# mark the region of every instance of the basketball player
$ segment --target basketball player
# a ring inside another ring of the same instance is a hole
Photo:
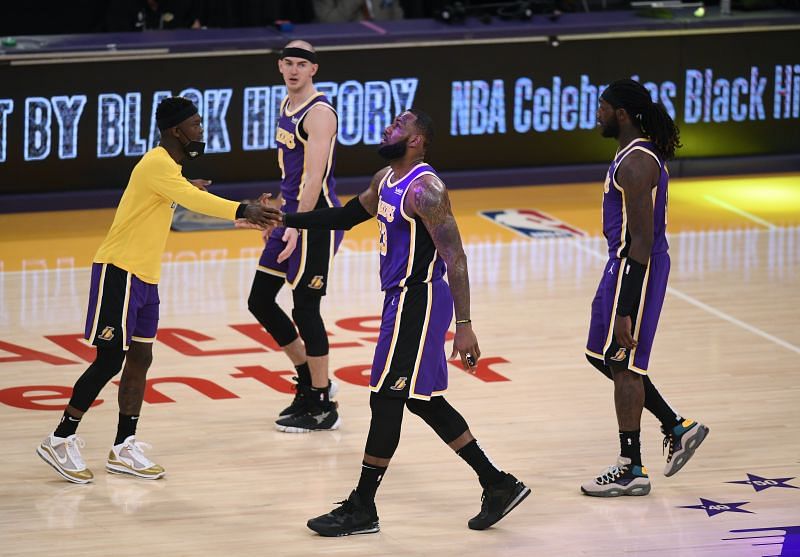
[[[158,286],[162,258],[175,206],[179,204],[193,211],[230,220],[243,219],[255,225],[268,226],[268,210],[258,203],[242,204],[217,197],[205,191],[208,181],[196,180],[191,183],[181,175],[181,164],[204,154],[202,121],[194,104],[184,97],[169,97],[157,106],[156,117],[161,136],[160,145],[146,153],[134,168],[118,207],[111,228],[93,259],[89,304],[85,333],[85,337],[97,347],[95,360],[75,383],[71,398],[55,431],[46,437],[36,452],[64,478],[75,483],[89,483],[94,477],[82,459],[79,448],[85,446],[75,433],[82,417],[108,382],[125,364],[119,388],[119,420],[116,438],[109,454],[106,467],[109,472],[128,474],[147,479],[158,479],[164,475],[164,469],[147,458],[135,438],[144,392],[146,375],[152,360],[152,344],[156,336],[159,314]]]
[[[285,225],[306,229],[347,229],[376,215],[380,234],[380,277],[385,296],[381,328],[372,366],[370,404],[372,415],[358,486],[340,506],[329,513],[309,520],[307,526],[325,537],[379,532],[379,522],[374,500],[376,492],[399,442],[404,408],[419,416],[463,459],[476,471],[483,491],[481,512],[467,523],[470,529],[483,530],[500,520],[530,493],[530,489],[511,475],[495,467],[478,444],[464,419],[443,397],[448,381],[444,346],[446,334],[455,308],[456,328],[452,357],[459,353],[465,369],[473,370],[481,353],[470,321],[470,295],[466,257],[445,186],[432,168],[423,161],[433,133],[431,119],[417,109],[401,113],[385,131],[379,152],[390,164],[374,176],[368,189],[342,207],[295,214],[285,213],[283,217]],[[443,280],[447,271],[449,284]]]
[[[665,447],[669,449],[664,475],[671,476],[683,467],[708,434],[709,428],[699,423],[682,417],[668,405],[647,376],[649,358],[666,290],[670,264],[667,241],[665,236],[669,179],[666,163],[680,146],[679,131],[663,105],[652,102],[649,92],[638,82],[624,78],[610,84],[600,96],[598,120],[603,136],[619,140],[619,148],[606,176],[603,201],[603,228],[608,242],[609,258],[592,305],[590,327],[586,353],[590,363],[614,381],[614,396],[621,448],[617,462],[598,477],[582,485],[581,490],[586,495],[609,497],[624,495],[647,495],[650,491],[650,481],[640,455],[640,418],[644,406],[661,421]]]
[[[326,292],[332,259],[343,238],[343,232],[308,230],[301,232],[291,227],[278,227],[270,233],[261,257],[248,300],[249,310],[281,347],[297,370],[295,397],[291,404],[280,412],[276,425],[278,430],[293,433],[338,429],[340,422],[335,403],[330,400],[336,385],[329,381],[329,346],[326,329],[320,313],[321,301]],[[288,43],[282,52],[278,65],[287,88],[287,94],[281,104],[277,133],[278,161],[282,174],[280,201],[283,211],[290,213],[311,211],[315,209],[341,206],[335,192],[334,168],[335,160],[334,152],[337,133],[337,114],[327,98],[315,89],[312,79],[318,69],[316,53],[308,42],[295,40]],[[292,316],[298,328],[276,302],[276,297],[285,282],[292,288],[293,305]]]

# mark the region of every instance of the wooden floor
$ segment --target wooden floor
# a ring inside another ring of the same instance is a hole
[[[709,425],[711,435],[684,470],[666,479],[658,424],[650,414],[643,417],[643,454],[654,488],[648,497],[605,500],[581,496],[579,486],[611,464],[619,450],[610,383],[586,363],[583,354],[590,304],[604,262],[603,240],[599,237],[600,184],[453,192],[453,202],[467,245],[472,285],[472,316],[484,357],[478,378],[451,367],[450,402],[461,411],[492,460],[530,485],[534,494],[492,530],[471,532],[465,523],[480,508],[480,489],[472,471],[414,416],[407,413],[401,444],[377,496],[381,534],[339,539],[318,538],[304,526],[307,519],[332,509],[356,484],[369,419],[366,382],[380,310],[374,225],[368,222],[350,233],[336,264],[324,308],[343,424],[339,431],[307,435],[280,434],[271,427],[276,412],[288,402],[289,364],[253,324],[245,303],[258,252],[259,236],[251,231],[172,233],[165,258],[160,330],[138,437],[154,445],[148,454],[168,470],[165,479],[153,482],[105,474],[103,465],[116,428],[116,385],[108,385],[81,425],[85,459],[97,476],[93,485],[74,485],[63,481],[34,454],[37,444],[55,425],[72,386],[92,354],[77,338],[82,332],[91,257],[113,214],[111,210],[0,216],[0,476],[0,554],[82,556],[300,556],[321,554],[359,556],[546,556],[583,555],[752,556],[800,555],[800,177],[783,175],[672,182],[670,204],[672,275],[650,368],[652,379],[679,412]],[[553,231],[562,223],[582,234],[559,238],[533,238],[501,224],[522,222],[530,230]],[[552,217],[522,218],[512,211],[492,220],[477,212],[516,209],[540,210]]]

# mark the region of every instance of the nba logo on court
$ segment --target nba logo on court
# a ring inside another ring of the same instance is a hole
[[[584,231],[563,222],[552,216],[537,210],[529,209],[507,209],[504,210],[480,211],[480,215],[499,225],[530,238],[558,238],[583,237],[587,235]]]

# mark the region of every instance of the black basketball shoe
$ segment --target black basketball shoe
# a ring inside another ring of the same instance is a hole
[[[290,405],[282,410],[279,414],[279,419],[285,417],[305,412],[307,410],[308,404],[306,392],[311,386],[299,383],[299,377],[292,377],[292,379],[296,384],[292,386],[295,391],[295,395]]]
[[[338,502],[339,507],[326,514],[308,520],[307,527],[324,537],[335,537],[359,534],[376,533],[380,531],[379,520],[374,505],[369,506],[362,501],[355,489],[345,501]]]
[[[285,417],[304,413],[308,411],[309,407],[308,400],[308,396],[310,392],[310,385],[306,385],[299,383],[299,378],[295,376],[292,378],[296,383],[293,387],[296,392],[291,404],[279,413],[279,419]],[[338,390],[338,383],[335,381],[330,381],[329,386],[329,399],[333,400]]]
[[[325,407],[309,404],[306,410],[302,413],[283,417],[276,421],[276,428],[280,431],[288,433],[306,433],[314,431],[329,431],[338,429],[341,421],[338,414],[335,403],[329,402]]]
[[[500,520],[512,510],[530,494],[531,490],[511,474],[505,473],[505,478],[498,484],[485,488],[482,495],[481,512],[468,521],[469,529],[478,530],[485,530]]]

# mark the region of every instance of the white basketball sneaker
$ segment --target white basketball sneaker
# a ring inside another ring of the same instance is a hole
[[[612,465],[599,476],[581,486],[581,491],[586,495],[600,497],[614,497],[626,495],[633,496],[641,496],[646,495],[652,490],[646,467],[632,464],[631,459],[619,456],[616,465]]]
[[[123,443],[113,446],[109,454],[106,466],[108,472],[120,474],[128,474],[141,478],[153,480],[161,478],[165,475],[165,471],[163,467],[154,463],[144,455],[143,450],[150,448],[149,444],[136,441],[134,436],[129,436]]]
[[[58,473],[67,480],[74,483],[85,484],[93,481],[93,474],[86,466],[81,456],[79,448],[84,448],[85,442],[74,434],[65,438],[56,437],[51,434],[45,438],[37,449],[37,454]]]

